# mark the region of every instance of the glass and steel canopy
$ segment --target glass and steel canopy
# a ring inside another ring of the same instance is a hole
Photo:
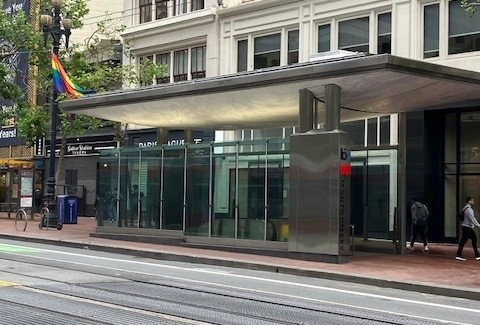
[[[341,122],[421,109],[431,109],[474,106],[479,104],[480,82],[480,73],[384,54],[322,62],[313,62],[203,79],[100,94],[60,103],[60,107],[68,112],[82,114],[110,120],[147,126],[174,129],[249,129],[298,125],[298,92],[302,89],[309,89],[320,102],[325,99],[325,84],[335,84],[341,87]],[[324,108],[319,104],[319,122],[324,118]]]

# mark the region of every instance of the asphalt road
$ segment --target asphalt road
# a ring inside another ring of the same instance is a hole
[[[259,324],[480,324],[480,302],[341,282],[249,270],[156,260],[116,254],[40,244],[0,240],[0,325],[43,324],[220,324],[232,325]]]

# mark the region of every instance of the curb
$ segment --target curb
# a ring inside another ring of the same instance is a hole
[[[441,286],[437,286],[423,283],[405,282],[360,276],[309,269],[301,269],[275,265],[249,262],[234,260],[218,259],[207,257],[141,250],[119,247],[109,246],[42,238],[26,237],[22,237],[4,234],[0,234],[0,238],[11,240],[45,244],[54,244],[66,247],[77,248],[120,254],[170,261],[182,262],[227,267],[240,268],[252,270],[309,277],[367,285],[430,294],[480,301],[480,293],[466,288]]]

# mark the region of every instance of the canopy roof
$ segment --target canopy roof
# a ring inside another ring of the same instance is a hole
[[[347,121],[414,110],[480,106],[480,73],[385,54],[319,62],[313,62],[228,75],[100,94],[60,103],[60,107],[68,112],[87,115],[110,120],[153,127],[188,129],[247,129],[298,125],[299,89],[308,89],[321,101],[324,97],[324,85],[332,83],[341,86],[341,121]],[[319,105],[319,120],[324,120],[323,105]]]

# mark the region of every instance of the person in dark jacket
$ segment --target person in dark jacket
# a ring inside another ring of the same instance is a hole
[[[420,235],[424,244],[423,250],[424,252],[428,251],[427,240],[427,231],[429,212],[427,208],[423,203],[419,202],[415,196],[412,200],[411,212],[412,222],[412,236],[410,245],[406,247],[413,251],[414,249],[414,243],[418,233]]]
[[[476,260],[480,260],[480,255],[478,251],[477,244],[477,238],[474,229],[476,227],[480,227],[479,223],[475,217],[473,207],[474,203],[474,199],[471,197],[467,197],[465,207],[461,210],[464,215],[464,219],[462,223],[461,222],[462,235],[457,252],[455,259],[465,261],[466,259],[462,254],[464,246],[469,239],[471,240]]]

